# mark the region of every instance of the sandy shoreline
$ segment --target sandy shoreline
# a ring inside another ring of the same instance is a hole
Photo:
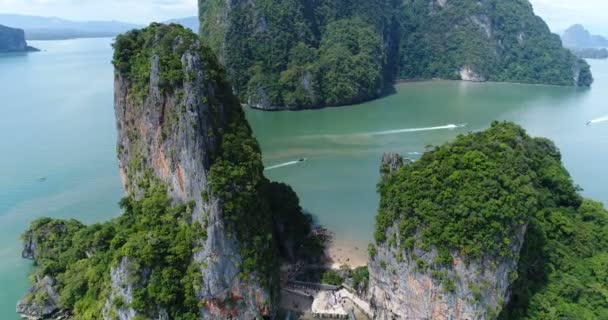
[[[332,243],[328,248],[326,252],[327,255],[330,259],[329,263],[330,263],[331,268],[336,269],[343,265],[347,265],[353,268],[359,267],[367,265],[368,257],[367,248],[363,248],[356,246],[352,245],[336,244]]]

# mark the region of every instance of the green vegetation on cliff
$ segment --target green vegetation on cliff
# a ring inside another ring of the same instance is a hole
[[[404,21],[404,31],[401,35],[401,59],[399,69],[401,78],[435,78],[460,79],[459,69],[467,67],[486,80],[542,84],[590,86],[592,79],[588,65],[563,48],[559,36],[552,34],[542,19],[534,15],[532,7],[528,0],[505,1],[499,0],[482,1],[460,0],[450,0],[443,8],[437,4],[429,5],[429,0],[414,0],[401,11],[400,21]],[[575,77],[575,70],[580,70],[580,76]]]
[[[417,162],[408,163],[396,171],[385,176],[379,185],[381,200],[376,222],[375,246],[398,246],[404,251],[397,254],[410,255],[413,247],[424,250],[437,249],[438,256],[433,265],[421,266],[432,271],[452,266],[455,251],[468,261],[502,257],[519,259],[518,272],[510,276],[512,287],[512,300],[502,311],[503,319],[602,319],[608,316],[608,303],[605,296],[608,291],[608,212],[599,204],[582,198],[561,162],[561,155],[552,142],[546,139],[529,137],[523,129],[514,124],[494,122],[488,130],[459,137],[454,141],[427,153]],[[525,236],[521,253],[513,250],[514,240],[523,229]],[[387,238],[385,232],[392,227],[398,227],[398,238]]]
[[[80,319],[99,319],[107,302],[118,308],[130,306],[140,314],[152,316],[160,308],[165,309],[173,319],[198,319],[198,302],[195,296],[200,271],[192,262],[193,247],[204,234],[204,230],[197,223],[190,223],[191,205],[172,206],[167,196],[166,188],[154,182],[140,201],[126,198],[121,201],[121,207],[124,211],[122,216],[108,222],[87,227],[74,220],[64,221],[45,218],[35,221],[23,235],[24,240],[30,239],[35,245],[36,277],[50,276],[56,279],[56,289],[60,295],[60,308],[71,310]],[[133,287],[133,300],[129,305],[124,301],[107,301],[111,292],[110,269],[117,268],[124,257],[133,263],[127,275],[132,281],[142,284]],[[140,280],[144,271],[150,275],[146,282]]]
[[[585,199],[579,207],[546,208],[536,213],[531,221],[521,253],[519,264],[519,279],[513,284],[511,301],[503,313],[501,319],[518,320],[518,319],[539,320],[582,319],[580,320],[608,319],[608,233],[608,211],[599,203]]]
[[[170,26],[154,23],[147,28],[133,30],[123,35],[119,35],[113,45],[114,49],[113,64],[120,75],[131,81],[133,93],[136,97],[142,99],[146,97],[148,93],[150,82],[151,61],[153,56],[157,56],[160,73],[159,86],[164,93],[171,93],[175,90],[182,87],[187,76],[184,72],[181,60],[184,53],[189,50],[196,50],[208,58],[203,61],[212,62],[211,55],[208,49],[204,48],[197,50],[197,36],[188,29],[176,24]]]
[[[389,1],[343,1],[333,0],[316,3],[308,1],[294,0],[271,1],[263,0],[236,3],[232,6],[226,7],[223,0],[204,0],[200,2],[203,39],[207,39],[227,67],[229,77],[237,93],[246,103],[263,108],[298,108],[348,104],[368,100],[377,96],[384,86],[386,74],[385,69],[391,50],[384,45],[384,35],[397,29],[390,22]],[[226,14],[225,18],[215,18]]]
[[[589,86],[593,80],[588,65],[563,48],[558,36],[552,34],[542,19],[534,15],[533,8],[527,0],[503,1],[450,0],[446,2],[431,0],[396,1],[392,0],[330,0],[315,2],[300,0],[272,0],[238,1],[227,7],[223,0],[200,0],[201,33],[219,55],[238,94],[245,102],[260,108],[291,109],[350,104],[374,98],[396,78],[407,79],[429,79],[434,78],[461,79],[461,70],[468,70],[479,79],[543,84]]]
[[[490,129],[482,132],[460,137],[455,141],[423,155],[420,161],[408,164],[380,183],[381,204],[377,220],[376,241],[382,243],[386,241],[385,230],[397,222],[399,228],[400,242],[404,248],[411,248],[415,245],[425,248],[437,247],[440,251],[458,249],[465,257],[478,258],[485,254],[509,255],[513,234],[528,223],[529,219],[551,200],[561,205],[577,206],[581,199],[573,195],[574,189],[567,174],[561,165],[559,153],[552,143],[543,139],[532,139],[519,127],[513,124],[494,123]]]

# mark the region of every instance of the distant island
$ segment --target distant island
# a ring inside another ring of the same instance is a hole
[[[23,30],[0,25],[0,53],[9,52],[27,52],[40,51],[33,47],[27,45],[27,43],[25,39],[25,35]]]
[[[14,27],[23,29],[27,40],[57,40],[77,38],[104,37],[112,37],[130,30],[141,27],[140,25],[116,21],[75,21],[53,17],[34,16],[13,14],[0,14],[0,19],[3,23]]]
[[[570,50],[574,53],[574,54],[580,58],[587,59],[607,59],[608,57],[608,49],[604,48],[599,49],[595,48],[584,48],[582,49],[574,48]]]
[[[25,40],[60,40],[80,38],[92,38],[113,37],[131,30],[142,28],[142,25],[118,21],[76,21],[53,17],[49,17],[9,14],[0,14],[0,21],[5,24],[25,30]],[[165,23],[174,23],[179,24],[198,33],[199,26],[198,17],[193,16],[165,21]]]
[[[608,58],[608,39],[602,36],[591,34],[582,24],[575,24],[564,31],[563,35],[561,36],[564,47],[569,48],[577,57],[585,59],[604,59]]]
[[[608,39],[602,36],[598,35],[594,35],[589,32],[583,25],[579,24],[575,24],[564,31],[562,38],[563,43],[564,47],[569,48],[580,48],[578,49],[587,48],[596,48],[596,49],[608,47]]]

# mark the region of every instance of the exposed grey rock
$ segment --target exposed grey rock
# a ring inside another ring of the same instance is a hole
[[[51,276],[44,276],[37,274],[33,286],[29,289],[27,293],[17,304],[16,312],[23,318],[34,320],[43,319],[70,319],[70,312],[60,308],[58,291],[56,285],[56,279]],[[22,257],[28,259],[36,261],[40,256],[45,254],[40,250],[44,250],[44,242],[49,238],[49,234],[61,234],[67,231],[65,223],[56,223],[51,226],[47,226],[43,229],[37,230],[37,236],[30,227],[23,236],[23,244]]]
[[[171,199],[176,203],[194,203],[193,218],[207,228],[207,238],[200,240],[202,249],[194,254],[194,260],[200,267],[202,278],[197,296],[202,303],[201,317],[205,319],[223,319],[230,317],[249,319],[268,312],[268,303],[272,300],[269,291],[252,279],[242,279],[239,275],[242,261],[236,237],[227,231],[220,200],[208,192],[209,188],[208,174],[212,163],[212,156],[218,149],[220,128],[227,125],[224,103],[218,96],[218,84],[210,80],[203,66],[202,58],[196,49],[197,44],[182,56],[182,64],[188,79],[183,87],[171,93],[163,92],[159,85],[160,75],[158,57],[152,57],[149,91],[144,101],[137,101],[132,94],[132,84],[118,73],[115,74],[115,112],[117,117],[119,166],[125,190],[136,198],[141,197],[144,191],[139,183],[150,172],[168,186]],[[236,309],[231,309],[228,315],[224,304],[227,300],[239,301]],[[123,280],[117,272],[117,285]]]
[[[37,243],[34,241],[32,232],[31,231],[27,233],[26,234],[23,241],[23,243],[24,247],[22,251],[22,258],[31,260],[35,260],[37,255]]]
[[[34,320],[49,319],[67,319],[68,315],[60,310],[59,305],[59,296],[55,288],[55,279],[49,276],[44,277],[36,282],[35,286],[30,289],[28,293],[23,299],[19,301],[16,308],[16,312],[26,319]]]
[[[492,37],[493,30],[492,29],[492,22],[490,18],[486,15],[478,15],[470,17],[472,18],[470,19],[483,30],[488,38]]]
[[[410,251],[405,251],[397,246],[390,247],[386,244],[376,247],[376,255],[369,262],[370,283],[370,304],[375,315],[374,319],[391,319],[478,320],[495,319],[510,297],[509,287],[512,280],[511,275],[517,271],[517,260],[513,258],[495,258],[487,255],[476,261],[467,261],[457,252],[451,252],[454,264],[448,268],[432,266],[437,255],[437,250],[423,250],[417,247]],[[526,227],[524,226],[514,237],[512,252],[517,254],[522,246]],[[441,281],[432,275],[431,269],[444,274],[454,285],[454,290],[446,290]],[[398,226],[387,229],[388,238],[398,232]],[[432,267],[420,270],[419,264]],[[398,251],[402,251],[402,256],[398,259]]]
[[[404,164],[404,160],[402,156],[398,154],[394,153],[387,153],[389,154],[384,154],[381,161],[381,173],[384,175],[392,173],[396,171],[401,168]]]
[[[111,293],[106,302],[103,309],[103,318],[106,320],[112,320],[116,319],[121,320],[132,320],[136,315],[135,310],[129,306],[133,300],[133,284],[129,277],[129,275],[131,264],[127,257],[123,257],[119,265],[111,269],[110,277],[111,281]],[[116,301],[122,301],[121,306],[115,306]]]
[[[475,82],[485,82],[486,80],[485,76],[479,74],[472,70],[472,68],[468,66],[465,66],[460,69],[459,73],[461,78],[461,80]]]

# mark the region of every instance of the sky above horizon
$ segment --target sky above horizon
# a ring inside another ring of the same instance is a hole
[[[0,13],[10,13],[45,16],[52,16],[75,20],[116,20],[142,24],[146,24],[155,21],[163,21],[174,18],[192,16],[197,14],[197,0],[0,0]],[[543,18],[554,32],[560,32],[575,23],[582,23],[593,33],[602,33],[608,37],[608,19],[605,19],[605,12],[608,12],[608,1],[604,0],[531,0],[537,14]]]

